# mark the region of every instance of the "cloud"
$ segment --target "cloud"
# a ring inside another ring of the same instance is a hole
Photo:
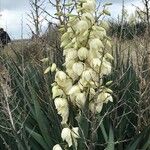
[[[19,10],[24,9],[26,8],[27,9],[29,5],[29,4],[28,0],[2,0],[0,1],[0,5],[2,12],[4,9],[11,10],[16,10],[21,9]]]
[[[106,2],[112,2],[114,4],[122,4],[123,0],[101,0],[99,1]],[[133,1],[129,0],[124,0],[125,3],[129,3],[138,1],[140,0],[131,0]]]
[[[10,35],[12,39],[16,38],[20,38],[21,36],[21,26],[23,26],[24,30],[24,37],[27,37],[27,31],[26,22],[25,13],[23,11],[7,10],[3,10],[2,13],[1,21],[0,23],[0,27],[4,28]]]
[[[122,1],[120,0],[110,0],[108,1],[114,2],[116,3],[111,4],[113,5],[109,7],[110,13],[111,11],[111,16],[113,19],[116,18],[121,15],[122,9]],[[136,6],[140,7],[141,9],[143,7],[142,4],[143,3],[139,1],[141,0],[131,0],[133,1],[129,0],[125,0],[125,9],[126,9],[128,14],[130,15],[135,12],[136,8]]]
[[[27,13],[29,13],[30,6],[29,5],[29,0],[1,0],[0,7],[2,11],[2,13],[1,11],[2,16],[0,19],[0,27],[2,27],[6,30],[7,30],[11,37],[16,39],[21,37],[21,22],[23,22],[23,32],[24,38],[31,37],[31,35],[29,35],[30,31],[27,25],[28,21],[27,20]],[[122,4],[122,0],[100,0],[98,1],[105,2],[112,2],[113,4],[109,9],[112,15],[112,18],[117,18],[119,13],[120,14],[121,14]],[[142,6],[140,2],[140,0],[125,0],[125,7],[130,15],[136,9],[130,4],[132,3],[137,6]],[[54,13],[54,9],[47,6],[46,10],[50,11],[50,15]],[[43,24],[43,28],[45,29],[47,25],[47,21],[44,21]],[[50,20],[51,21],[54,19]]]

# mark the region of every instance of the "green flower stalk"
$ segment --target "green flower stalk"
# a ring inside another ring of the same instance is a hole
[[[63,54],[65,58],[65,71],[62,71],[57,68],[55,64],[52,64],[51,71],[56,71],[55,77],[55,81],[52,86],[52,90],[54,102],[58,113],[62,119],[62,125],[66,128],[63,128],[61,136],[64,141],[68,144],[68,147],[71,147],[74,143],[76,150],[78,146],[77,140],[80,136],[78,127],[70,127],[69,118],[69,105],[71,104],[77,108],[79,113],[83,110],[86,102],[88,101],[88,108],[85,109],[89,110],[93,115],[99,114],[102,109],[104,104],[110,101],[112,102],[113,100],[111,95],[112,91],[103,85],[103,77],[111,73],[111,63],[110,61],[114,58],[108,53],[107,48],[111,48],[111,45],[108,36],[107,38],[105,27],[107,28],[108,26],[106,22],[102,23],[104,21],[99,21],[95,16],[96,4],[96,0],[79,0],[77,4],[77,15],[69,15],[66,32],[62,35],[61,40],[61,46],[63,49]],[[55,150],[59,150],[61,149],[60,145],[56,144],[53,149]]]

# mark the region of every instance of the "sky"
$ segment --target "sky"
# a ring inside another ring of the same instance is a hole
[[[29,0],[0,0],[0,15],[1,13],[0,22],[0,27],[3,27],[9,34],[12,39],[20,39],[22,35],[24,39],[25,38],[31,37],[30,32],[30,30],[27,24],[29,24],[29,18],[27,14],[31,13],[30,12],[30,9]],[[119,14],[121,14],[122,4],[122,0],[101,0],[99,1],[106,2],[112,2],[113,4],[113,5],[109,7],[109,9],[112,15],[110,16],[114,19],[116,19]],[[141,1],[143,0],[125,0],[125,7],[129,14],[133,13],[135,9],[135,7],[131,4],[133,4],[136,6],[141,7]],[[50,14],[54,14],[54,10],[48,6],[50,6],[51,5],[45,4],[46,8]],[[44,21],[43,24],[43,28],[46,28],[47,24],[47,21]]]

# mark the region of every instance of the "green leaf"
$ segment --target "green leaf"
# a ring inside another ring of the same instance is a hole
[[[150,147],[150,140],[149,142],[150,136],[150,127],[149,126],[141,133],[130,143],[126,149],[127,150],[137,150],[138,147],[140,143],[145,146],[143,146],[144,148],[145,149],[141,148],[139,149],[145,150]],[[147,137],[148,135],[148,139]],[[143,142],[144,140],[144,144]]]
[[[105,9],[103,11],[104,14],[110,16],[111,15],[109,11]]]
[[[135,140],[132,144],[131,146],[130,144],[126,150],[136,150],[137,147],[142,137],[138,137],[137,140]]]
[[[140,149],[147,150],[149,148],[150,150],[150,132],[149,134],[149,138],[146,139],[148,139],[147,142],[145,142],[144,146]]]
[[[115,146],[115,145],[114,142],[115,144],[114,139],[114,135],[113,130],[111,125],[110,124],[109,135],[108,144],[106,150],[114,150]]]
[[[100,127],[105,140],[106,143],[108,141],[108,137],[103,123],[102,121]]]
[[[64,6],[69,7],[73,5],[73,3],[71,1],[70,3],[64,4]]]
[[[53,146],[50,136],[50,132],[48,128],[49,127],[49,123],[46,116],[44,114],[41,109],[40,105],[38,101],[38,98],[33,88],[31,88],[33,100],[34,100],[34,104],[35,110],[36,120],[38,123],[39,127],[41,131],[41,133],[44,138],[44,139],[49,146],[51,148],[52,148],[52,144]]]
[[[112,5],[112,3],[105,3],[104,6],[108,6]]]
[[[86,93],[88,93],[87,96],[87,100],[85,104],[81,113],[81,116],[79,117],[78,124],[80,131],[80,133],[79,133],[81,137],[82,138],[78,140],[79,146],[78,145],[79,149],[85,149],[85,144],[83,144],[87,142],[86,139],[88,138],[89,128],[89,123],[87,117],[89,114],[89,109],[88,111],[89,105],[89,92]]]
[[[54,15],[58,16],[62,16],[62,13],[60,12],[55,13]]]
[[[26,128],[26,129],[30,135],[31,136],[37,141],[37,143],[41,145],[44,149],[45,150],[49,150],[49,148],[47,144],[45,142],[42,136],[34,131],[30,129],[27,127]]]

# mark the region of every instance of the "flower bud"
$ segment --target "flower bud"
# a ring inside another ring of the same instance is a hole
[[[69,34],[70,33],[66,32],[61,36],[61,40],[62,42],[67,39],[68,39]]]
[[[44,58],[40,60],[41,62],[45,63],[49,61],[49,58]]]
[[[106,45],[106,47],[111,48],[112,47],[110,41],[107,40]]]
[[[51,69],[50,65],[44,72],[44,74],[47,74]]]
[[[57,66],[56,65],[54,62],[51,67],[51,72],[54,72],[55,71]]]
[[[61,43],[60,47],[64,47],[68,45],[70,42],[70,41],[66,39]]]
[[[109,11],[106,9],[104,9],[103,12],[104,14],[110,16],[111,15]]]
[[[111,54],[107,53],[104,55],[105,58],[110,60],[114,60],[113,56]]]

